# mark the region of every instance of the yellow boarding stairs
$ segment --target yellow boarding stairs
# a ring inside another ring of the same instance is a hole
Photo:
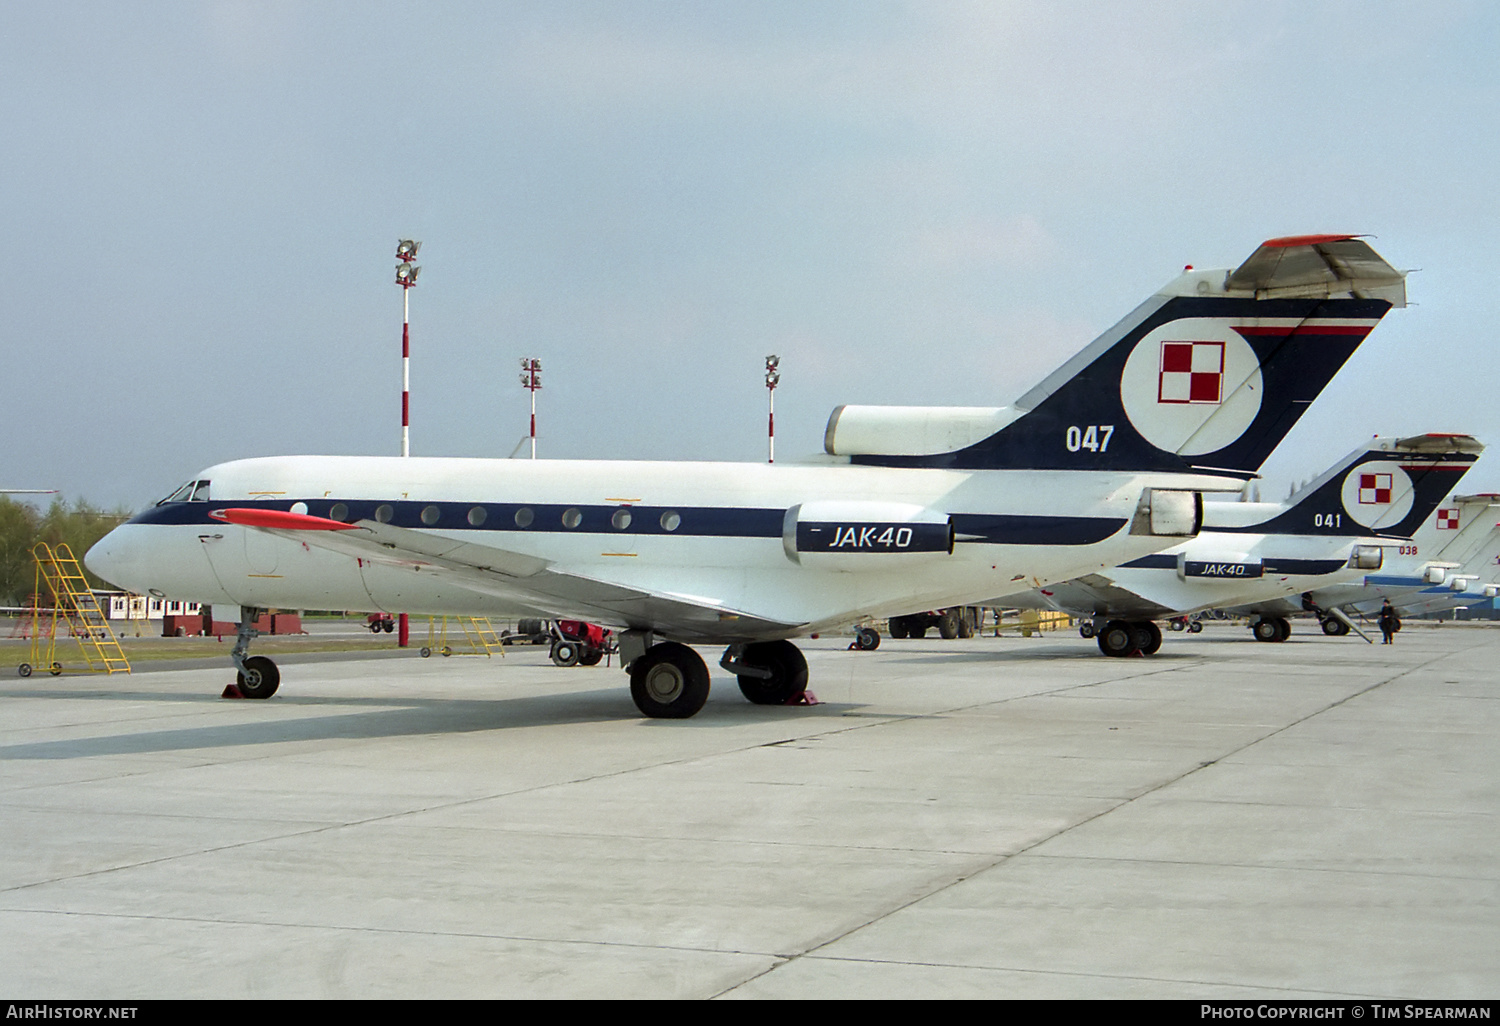
[[[36,571],[32,616],[35,626],[31,639],[31,662],[19,665],[20,677],[30,677],[34,667],[46,667],[52,675],[59,675],[64,668],[56,658],[58,626],[63,621],[77,641],[90,672],[130,673],[130,666],[74,555],[66,544],[59,544],[55,550],[44,542],[33,547]],[[52,597],[52,610],[41,609],[44,585]],[[44,629],[44,616],[50,613],[50,621]]]
[[[420,649],[420,654],[426,658],[436,652],[445,657],[453,655],[455,650],[448,642],[448,623],[450,619],[456,620],[463,631],[468,654],[484,654],[487,658],[497,649],[504,658],[505,649],[489,618],[455,617],[429,617],[428,644]]]
[[[1019,629],[1022,636],[1028,638],[1046,631],[1053,631],[1070,627],[1075,621],[1069,614],[1051,610],[1026,609],[1017,611],[1015,620],[1011,623],[1001,623],[1006,617],[1002,614],[997,614],[996,627],[996,636],[1000,636],[1002,626],[1013,626]]]

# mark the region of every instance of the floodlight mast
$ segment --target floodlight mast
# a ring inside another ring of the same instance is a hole
[[[420,268],[411,263],[418,253],[421,243],[414,240],[398,240],[396,258],[399,262],[396,268],[396,282],[403,290],[402,372],[403,376],[401,412],[402,421],[401,452],[402,457],[409,457],[409,358],[410,354],[409,339],[409,291],[416,283]]]
[[[395,271],[395,281],[403,289],[403,319],[402,346],[401,453],[402,457],[409,457],[409,359],[410,355],[409,336],[409,291],[416,283],[420,268],[411,263],[418,253],[421,243],[415,240],[399,240],[395,258],[399,261]],[[405,648],[409,646],[409,617],[405,612],[398,614],[398,647]]]
[[[530,393],[531,410],[530,421],[530,459],[536,459],[536,391],[542,387],[540,376],[542,368],[540,361],[534,358],[521,358],[521,371],[520,382]]]
[[[765,359],[765,381],[768,392],[768,463],[774,463],[774,391],[778,385],[780,380],[778,355],[768,355]]]

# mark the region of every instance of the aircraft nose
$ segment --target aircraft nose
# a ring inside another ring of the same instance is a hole
[[[85,553],[84,563],[88,570],[98,577],[118,587],[127,587],[123,582],[124,571],[129,561],[124,552],[125,546],[121,528],[116,528],[96,543]]]

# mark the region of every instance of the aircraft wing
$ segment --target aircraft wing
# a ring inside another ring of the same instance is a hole
[[[686,642],[784,638],[797,631],[799,624],[781,623],[728,608],[709,597],[681,595],[629,587],[559,568],[555,563],[534,556],[370,520],[349,524],[303,515],[253,509],[214,510],[215,518],[370,562],[440,574],[449,583],[475,593],[498,598],[511,605],[546,611],[551,615],[633,629],[651,630],[664,637]]]

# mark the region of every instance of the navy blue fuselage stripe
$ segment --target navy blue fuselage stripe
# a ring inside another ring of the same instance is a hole
[[[215,509],[240,508],[286,511],[299,500],[311,516],[328,518],[336,504],[348,508],[343,521],[375,520],[378,507],[390,506],[389,525],[412,529],[513,533],[586,534],[600,536],[657,536],[782,538],[786,510],[731,507],[672,507],[570,504],[543,504],[358,500],[333,498],[264,500],[215,498],[207,502],[177,502],[151,507],[132,518],[129,523],[187,525],[222,528],[227,525],[208,516]],[[976,543],[1020,545],[1088,545],[1110,537],[1127,523],[1123,518],[953,514],[952,520],[959,544]],[[625,528],[616,528],[611,521],[620,510],[628,510],[631,518]],[[515,514],[525,508],[533,517],[528,527],[518,526]],[[662,518],[670,512],[681,518],[676,530],[667,530]],[[573,509],[580,515],[576,527],[565,527],[562,517]],[[469,512],[479,507],[486,512],[481,524],[469,523]],[[432,524],[422,521],[423,511],[434,506],[438,513]]]
[[[1265,574],[1323,575],[1336,572],[1347,567],[1347,561],[1343,559],[1301,559],[1273,557],[1262,558],[1261,565]],[[1154,554],[1121,565],[1127,569],[1177,569],[1177,557],[1172,555]],[[1200,565],[1206,561],[1191,561]]]

